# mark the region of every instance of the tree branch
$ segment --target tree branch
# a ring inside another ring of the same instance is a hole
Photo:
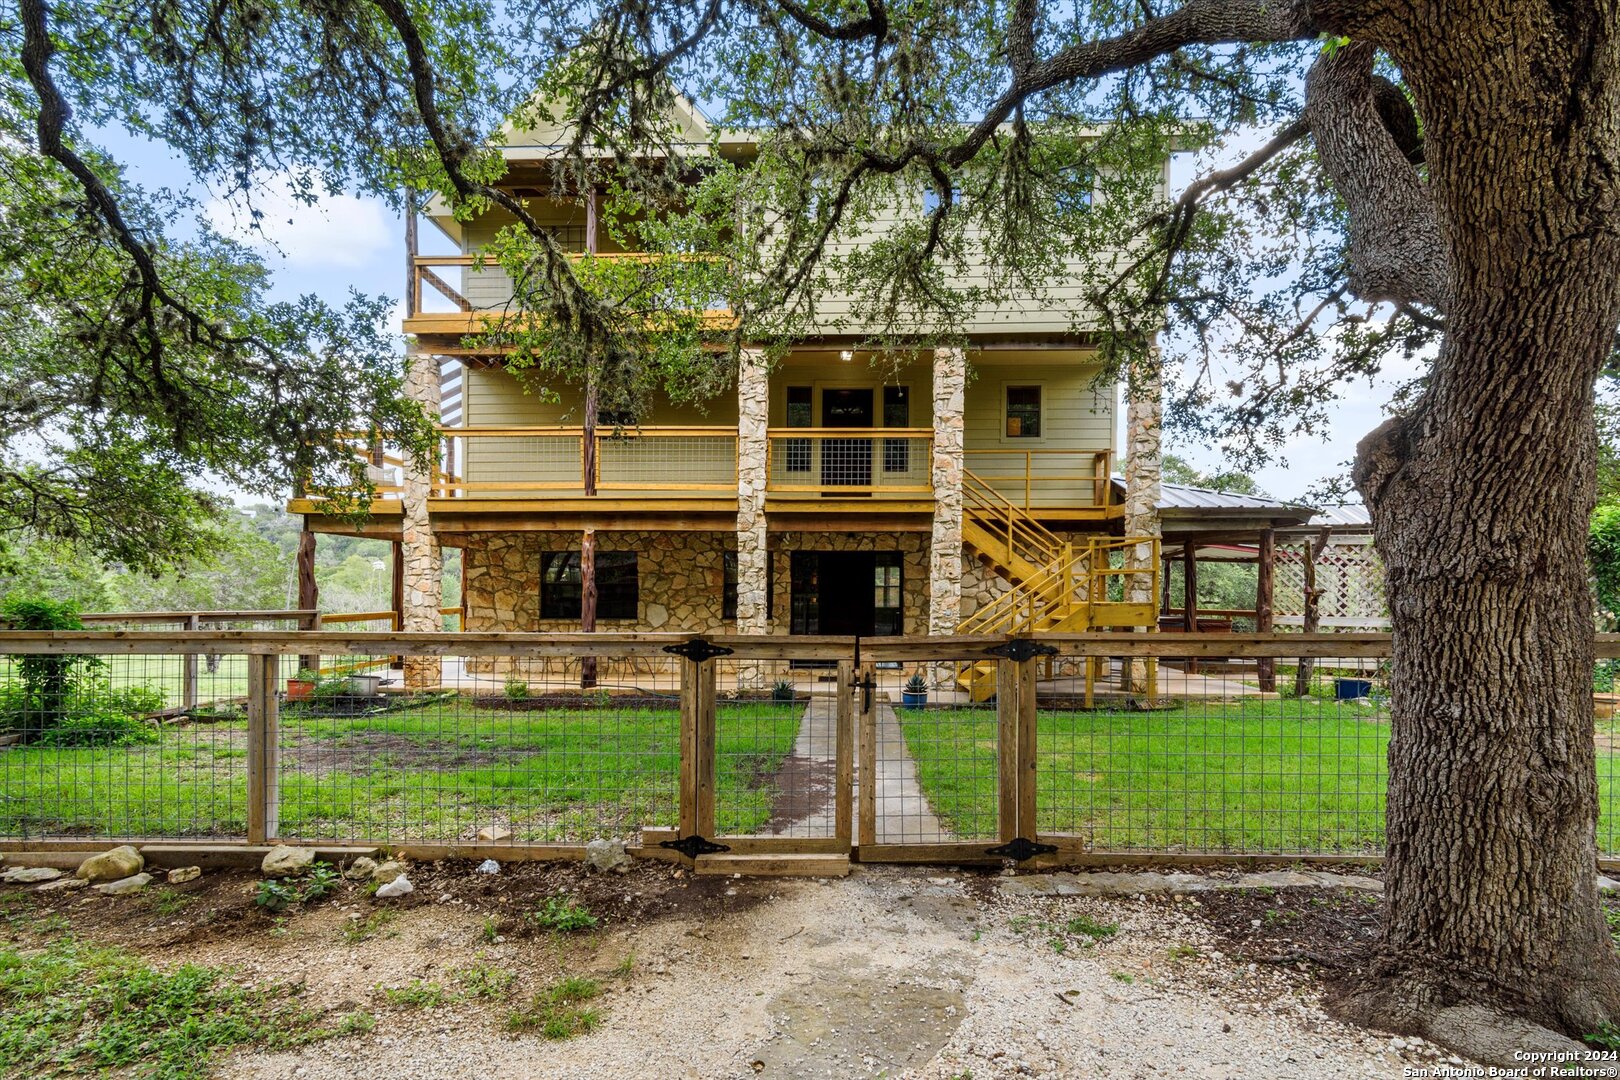
[[[1306,116],[1323,166],[1346,207],[1348,219],[1347,260],[1350,286],[1359,298],[1369,302],[1392,301],[1446,310],[1450,292],[1437,213],[1423,181],[1389,131],[1380,112],[1373,72],[1374,46],[1356,42],[1323,54],[1307,75]]]

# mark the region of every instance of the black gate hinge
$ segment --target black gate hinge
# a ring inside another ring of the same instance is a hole
[[[1038,855],[1057,853],[1058,848],[1054,845],[1042,843],[1020,836],[1006,843],[987,849],[985,854],[1010,859],[1016,862],[1021,862]]]
[[[987,648],[986,654],[1012,660],[1016,662],[1023,662],[1038,656],[1046,656],[1057,655],[1059,651],[1057,647],[1048,643],[1039,642],[1029,638],[1015,638],[1003,644]]]
[[[659,847],[677,851],[693,860],[700,855],[723,853],[731,850],[728,846],[707,839],[696,833],[674,840],[666,840],[659,843]]]
[[[694,637],[678,645],[663,646],[663,652],[681,656],[694,662],[700,663],[718,656],[730,655],[735,651],[731,648],[714,644],[701,637]]]

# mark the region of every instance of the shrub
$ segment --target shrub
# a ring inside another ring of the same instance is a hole
[[[542,929],[562,933],[567,933],[587,929],[597,925],[598,919],[585,907],[575,903],[571,897],[559,894],[547,898],[540,908],[529,917]]]
[[[513,677],[506,680],[504,687],[504,694],[507,699],[513,701],[518,701],[526,699],[530,696],[530,689],[526,680],[517,677]]]

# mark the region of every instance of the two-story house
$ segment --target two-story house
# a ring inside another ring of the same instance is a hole
[[[1079,289],[1052,288],[1042,300],[1004,302],[974,313],[961,347],[921,349],[904,364],[872,365],[858,335],[835,328],[841,298],[824,297],[827,332],[807,334],[773,366],[747,350],[732,389],[699,408],[661,400],[626,428],[606,417],[588,437],[580,387],[554,387],[554,401],[526,392],[498,355],[466,347],[465,338],[511,302],[511,284],[498,268],[475,265],[475,255],[509,219],[498,210],[466,223],[433,204],[425,216],[461,253],[419,256],[412,227],[410,296],[402,329],[411,342],[412,392],[441,409],[444,445],[438,474],[416,478],[385,467],[383,496],[365,533],[399,542],[401,624],[407,629],[438,628],[438,547],[460,548],[464,576],[462,626],[467,631],[580,629],[582,545],[594,545],[598,629],[707,633],[884,635],[1152,625],[1157,556],[1146,539],[1134,548],[1142,589],[1121,590],[1120,567],[1134,549],[1121,541],[1125,492],[1114,478],[1120,395],[1112,381],[1099,381],[1095,351],[1073,324]],[[589,200],[551,198],[547,184],[556,131],[510,131],[505,147],[506,185],[581,258],[632,257],[595,226]],[[313,531],[355,531],[310,500],[293,500]],[[683,117],[697,142],[710,135],[694,109]],[[720,150],[746,159],[749,140],[740,136]]]

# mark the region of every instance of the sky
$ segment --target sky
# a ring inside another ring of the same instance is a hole
[[[351,290],[394,299],[396,324],[401,313],[405,278],[404,228],[398,214],[377,198],[347,194],[326,197],[312,206],[290,199],[285,179],[267,175],[257,189],[256,205],[264,214],[257,232],[249,227],[246,211],[194,183],[183,165],[164,148],[106,131],[97,134],[101,142],[124,161],[132,177],[146,185],[189,191],[199,203],[203,216],[218,230],[258,249],[272,273],[271,298],[289,300],[309,292],[331,302],[341,302]],[[1300,499],[1322,482],[1346,475],[1358,441],[1385,419],[1383,408],[1394,388],[1416,372],[1396,369],[1374,381],[1344,386],[1326,429],[1317,435],[1296,437],[1281,448],[1270,462],[1251,471],[1261,490],[1278,498]],[[1205,472],[1230,468],[1219,447],[1178,442],[1171,436],[1164,447]],[[455,248],[425,220],[419,232],[422,253],[451,253]],[[1195,167],[1189,158],[1173,163],[1171,181],[1173,192],[1190,181]],[[1122,430],[1116,445],[1124,447]]]

